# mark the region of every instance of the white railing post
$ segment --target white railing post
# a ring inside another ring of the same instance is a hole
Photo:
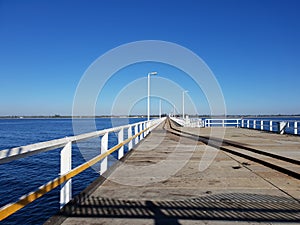
[[[141,132],[142,131],[142,127],[140,122],[138,125],[138,131]],[[142,134],[141,134],[137,137],[139,137],[139,141],[142,140]]]
[[[60,175],[63,175],[67,173],[71,170],[72,156],[72,142],[68,142],[61,151],[60,154]],[[71,185],[72,183],[70,178],[69,180],[65,182],[61,185],[60,198],[60,208],[61,208],[71,200],[72,194],[72,190]]]
[[[244,128],[244,119],[242,119],[241,123],[241,127]]]
[[[256,129],[256,120],[253,120],[253,129]]]
[[[122,128],[118,133],[118,144],[122,143],[124,140],[124,129]],[[124,155],[124,146],[123,146],[119,148],[118,153],[118,159],[121,159]]]
[[[128,138],[131,138],[132,136],[132,128],[130,125],[128,128]],[[128,151],[132,149],[132,144],[133,146],[132,141],[131,139],[128,143]]]
[[[247,127],[249,130],[250,126],[250,120],[247,120]]]
[[[148,121],[148,127],[151,127],[151,128],[149,128],[149,132],[147,133],[150,133],[151,132],[153,128],[150,126],[152,126],[153,122],[154,121],[149,120],[151,121]]]
[[[145,128],[148,128],[149,126],[149,124],[147,120],[145,123]],[[147,136],[149,132],[149,128],[145,133],[145,136]]]
[[[138,126],[137,123],[134,127],[134,135],[138,134]],[[138,136],[136,136],[135,141],[135,146],[139,141],[139,140]]]
[[[270,129],[268,130],[273,131],[273,121],[271,119],[270,123],[269,127],[270,125]]]
[[[225,127],[225,119],[222,119],[222,127]]]
[[[141,130],[144,130],[145,128],[145,123],[144,121],[141,125]],[[144,139],[145,135],[145,133],[144,131],[141,135],[141,140]]]
[[[260,124],[261,128],[262,131],[264,129],[264,125],[263,122],[265,121],[261,120]]]
[[[108,131],[101,139],[101,154],[105,153],[106,151],[107,153],[108,147]],[[109,157],[105,157],[105,158],[101,160],[100,165],[100,175],[102,175],[107,169],[107,160],[108,162],[107,158]]]
[[[296,120],[294,123],[294,134],[298,134],[298,122]]]

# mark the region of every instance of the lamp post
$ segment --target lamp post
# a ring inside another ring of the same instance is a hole
[[[161,98],[160,100],[159,104],[160,102],[159,107],[159,118],[161,118],[162,108],[162,104],[161,106],[162,102],[161,104]]]
[[[182,105],[183,109],[182,107],[182,112],[183,116],[182,114],[183,117],[183,121],[185,118],[184,113],[185,115],[184,108],[184,99],[185,93],[189,92],[186,90],[185,89],[182,93],[182,98],[183,96],[182,103],[183,107]]]
[[[150,76],[153,75],[157,75],[157,72],[151,72],[149,73],[148,74],[148,94],[147,109],[147,121],[151,120],[150,119]]]
[[[175,105],[173,103],[173,117],[176,117],[175,113],[176,115],[175,109]]]

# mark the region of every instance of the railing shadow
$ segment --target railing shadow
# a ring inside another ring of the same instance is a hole
[[[192,199],[172,201],[129,200],[125,200],[106,198],[91,196],[81,196],[64,207],[61,212],[61,216],[76,217],[116,218],[126,218],[131,219],[135,218],[142,219],[153,219],[157,225],[166,224],[180,224],[177,220],[211,220],[234,221],[248,221],[271,222],[300,222],[300,205],[297,201],[290,198],[255,194],[241,193],[229,193],[227,194],[216,194]]]

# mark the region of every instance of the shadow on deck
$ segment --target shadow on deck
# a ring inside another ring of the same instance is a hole
[[[203,197],[192,199],[175,201],[120,200],[105,198],[101,198],[90,196],[86,196],[79,198],[66,206],[61,212],[62,216],[77,217],[117,218],[134,218],[153,219],[156,225],[169,224],[180,224],[178,220],[211,220],[234,221],[248,221],[271,222],[300,222],[300,205],[298,201],[289,198],[273,196],[253,194],[232,193],[230,194],[222,194],[210,195]]]

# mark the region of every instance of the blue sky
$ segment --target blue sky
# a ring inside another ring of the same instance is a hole
[[[0,115],[71,115],[73,99],[78,84],[85,71],[97,58],[109,50],[126,43],[143,40],[161,40],[175,43],[191,50],[204,60],[216,77],[223,92],[228,114],[299,114],[300,80],[300,1],[294,0],[281,1],[271,0],[249,1],[245,0],[169,1],[124,1],[120,0],[84,1],[32,1],[0,0]],[[209,106],[203,93],[187,75],[170,66],[157,63],[142,63],[122,70],[114,75],[99,95],[96,108],[96,115],[111,113],[111,105],[122,88],[137,79],[146,77],[148,71],[157,70],[160,76],[172,80],[183,89],[189,90],[188,97],[200,114],[209,113]],[[129,109],[131,113],[146,113],[146,98],[142,100]],[[173,109],[168,101],[163,100],[163,111],[169,113]],[[158,99],[152,99],[152,113],[158,113]],[[181,113],[181,96],[179,91],[176,103],[177,112]],[[186,112],[193,113],[192,105],[187,101]],[[124,102],[124,112],[129,104]]]

